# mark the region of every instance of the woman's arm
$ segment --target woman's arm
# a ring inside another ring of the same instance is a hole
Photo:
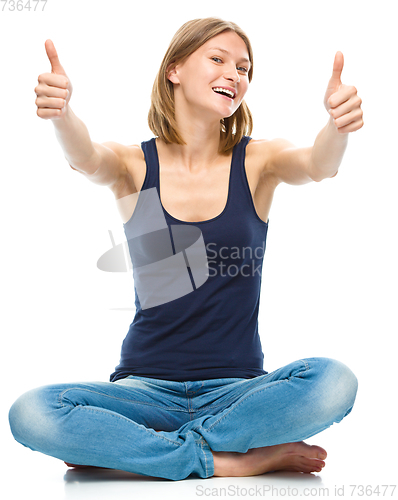
[[[126,167],[127,147],[123,145],[111,141],[100,144],[91,141],[87,128],[83,122],[75,115],[68,105],[68,107],[63,118],[53,121],[57,138],[64,152],[64,155],[72,169],[76,170],[85,175],[90,181],[100,185],[112,187],[118,182],[126,171]]]
[[[358,130],[363,126],[364,122],[362,117],[363,113],[361,108],[362,100],[357,94],[357,89],[353,86],[349,86],[342,84],[341,78],[344,62],[344,56],[339,50],[335,55],[332,74],[324,98],[324,105],[330,116],[328,123],[321,131],[318,135],[312,150],[311,161],[313,177],[323,178],[332,177],[336,175],[346,149],[348,140],[348,134]]]
[[[335,176],[342,161],[348,142],[348,134],[339,133],[337,130],[332,116],[331,116],[326,126],[319,132],[312,148],[311,161],[311,170],[314,180],[321,180]]]
[[[37,110],[37,115],[43,119],[51,119],[54,125],[56,136],[64,152],[64,155],[72,169],[76,170],[86,175],[93,182],[104,185],[113,186],[122,176],[125,172],[125,159],[127,148],[116,143],[97,144],[92,142],[86,126],[73,112],[69,104],[73,90],[72,84],[60,62],[54,45],[51,40],[46,40],[45,45],[46,52],[51,64],[51,73],[42,73],[38,78],[39,83],[35,89]]]
[[[92,174],[98,169],[98,155],[91,140],[87,127],[74,113],[67,103],[65,113],[61,118],[52,121],[54,125],[56,136],[63,150],[65,157],[73,169],[87,174]]]
[[[341,76],[344,61],[342,52],[336,52],[332,76],[328,84],[324,99],[324,105],[330,116],[328,123],[318,134],[312,147],[298,148],[288,141],[283,139],[275,139],[267,145],[262,145],[263,149],[268,146],[268,155],[262,155],[265,159],[263,169],[280,182],[285,182],[291,184],[304,184],[312,180],[318,182],[327,178],[334,177],[337,173],[347,146],[349,133],[360,129],[364,124],[361,106],[362,100],[357,94],[357,89],[353,86],[342,85]]]

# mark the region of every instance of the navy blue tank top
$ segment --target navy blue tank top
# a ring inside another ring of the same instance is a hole
[[[269,220],[265,223],[256,213],[245,170],[245,147],[252,137],[245,136],[233,149],[230,171],[228,197],[223,211],[212,219],[196,222],[181,221],[170,215],[161,204],[159,182],[159,161],[155,138],[141,143],[146,163],[146,174],[132,217],[123,225],[133,266],[136,312],[122,345],[120,362],[110,377],[111,382],[131,375],[177,381],[193,381],[218,378],[251,378],[269,373],[263,370],[263,355],[258,329],[258,319],[263,261]]]

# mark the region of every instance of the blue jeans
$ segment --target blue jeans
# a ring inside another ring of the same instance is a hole
[[[227,378],[179,382],[136,376],[132,376],[113,382],[95,382],[48,385],[28,391],[18,398],[9,410],[9,421],[13,436],[20,443],[29,448],[73,464],[81,464],[123,470],[147,476],[152,476],[175,480],[185,479],[189,476],[207,478],[214,475],[214,464],[211,450],[246,453],[249,449],[305,440],[344,418],[352,410],[357,390],[357,378],[347,366],[333,359],[318,357],[299,360],[268,374],[249,379],[241,378]]]

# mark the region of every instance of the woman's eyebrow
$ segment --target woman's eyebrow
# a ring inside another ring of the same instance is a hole
[[[218,50],[227,54],[230,54],[229,51],[226,50],[219,47],[212,47],[207,50]],[[243,57],[239,60],[246,62],[250,64],[250,62],[247,58]]]

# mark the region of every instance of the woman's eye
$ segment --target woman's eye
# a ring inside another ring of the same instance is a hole
[[[246,74],[248,71],[248,69],[244,67],[240,67],[237,69],[243,70]],[[210,59],[215,60],[217,60],[222,62],[223,61],[219,58],[217,57],[213,57]]]

